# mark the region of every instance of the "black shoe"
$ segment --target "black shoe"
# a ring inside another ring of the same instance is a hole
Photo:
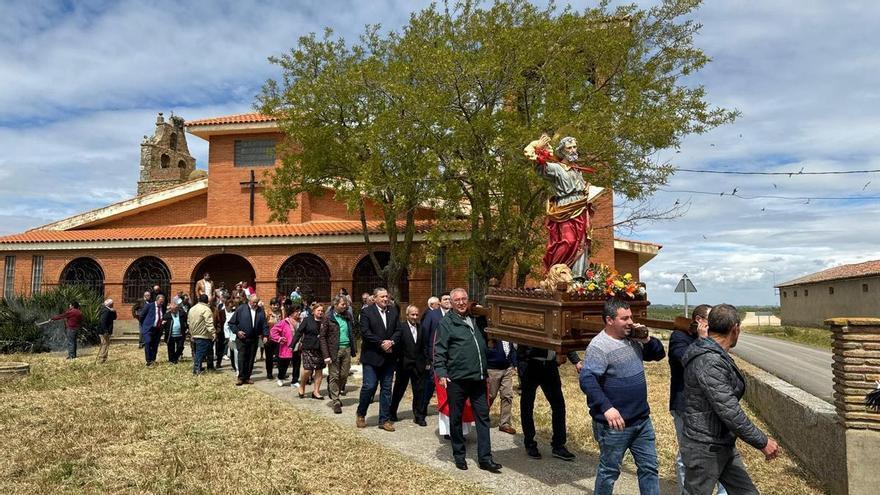
[[[447,434],[442,437],[446,440],[451,440],[451,436]]]
[[[455,465],[458,469],[463,470],[468,470],[468,466],[466,461],[464,460],[455,460]]]
[[[553,448],[552,451],[552,456],[567,461],[572,461],[575,459],[575,455],[570,452],[566,447],[562,446],[561,447]]]
[[[398,422],[400,421],[396,414],[394,414],[389,416],[389,420],[392,422]]]
[[[529,457],[535,459],[542,459],[542,455],[538,449],[537,446],[530,446],[526,447],[526,452],[528,456]]]
[[[487,471],[494,473],[499,473],[502,467],[502,465],[493,461],[488,462],[479,464],[479,469]]]
[[[414,423],[420,426],[425,427],[427,426],[425,419],[416,419],[415,418]]]

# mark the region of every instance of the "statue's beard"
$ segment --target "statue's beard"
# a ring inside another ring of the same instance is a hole
[[[579,156],[577,152],[573,152],[571,153],[563,153],[563,158],[567,161],[573,163],[577,162],[579,157]]]

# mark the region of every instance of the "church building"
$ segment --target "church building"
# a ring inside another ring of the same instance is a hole
[[[289,293],[297,286],[319,301],[328,302],[333,294],[346,287],[358,302],[360,294],[381,284],[367,255],[358,214],[333,197],[331,190],[322,195],[301,194],[298,207],[290,213],[286,223],[269,223],[270,212],[260,190],[264,172],[281,164],[276,148],[283,138],[275,118],[259,114],[241,114],[186,122],[176,115],[168,119],[159,113],[154,134],[141,143],[140,174],[135,197],[0,239],[0,255],[4,261],[3,295],[29,294],[62,284],[85,284],[117,302],[120,318],[131,318],[130,309],[152,285],[159,284],[168,295],[183,291],[194,295],[196,281],[209,271],[216,284],[224,283],[230,290],[239,281],[250,282],[264,299]],[[611,191],[598,189],[594,194],[595,216],[593,235],[595,251],[590,258],[638,277],[639,268],[658,253],[660,245],[613,238],[613,204]],[[410,267],[401,286],[401,299],[424,308],[428,297],[457,286],[468,287],[468,267],[446,262],[446,256],[436,256],[432,265],[423,262]],[[187,133],[209,143],[207,173],[198,169],[187,147]],[[380,214],[368,206],[368,225],[381,262],[387,263],[389,254],[383,250]],[[424,241],[433,213],[428,209],[418,212],[417,241]]]

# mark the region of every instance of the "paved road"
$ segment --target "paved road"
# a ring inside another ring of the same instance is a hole
[[[832,377],[832,352],[768,337],[742,333],[738,343],[732,352],[741,358],[806,391],[828,402],[833,402]]]

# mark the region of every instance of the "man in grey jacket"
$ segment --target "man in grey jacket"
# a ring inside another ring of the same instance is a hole
[[[685,468],[685,492],[690,495],[711,494],[717,482],[721,482],[730,494],[758,494],[757,490],[750,478],[735,444],[737,437],[763,453],[768,462],[778,456],[778,445],[750,421],[740,406],[739,401],[745,393],[745,380],[727,351],[736,345],[740,331],[740,321],[736,308],[725,303],[712,308],[708,321],[708,338],[700,338],[690,346],[683,357],[685,410],[684,419],[684,437],[681,450]]]

